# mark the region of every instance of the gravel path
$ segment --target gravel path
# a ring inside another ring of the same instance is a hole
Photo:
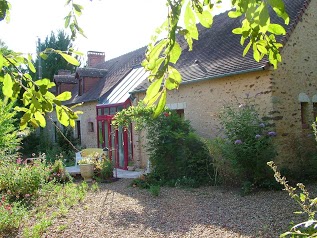
[[[236,237],[278,237],[280,233],[287,230],[290,222],[301,218],[292,213],[300,208],[290,199],[285,191],[266,191],[243,197],[239,195],[238,190],[218,187],[206,187],[195,189],[185,189],[162,187],[159,197],[153,197],[148,191],[137,188],[129,187],[131,179],[121,179],[111,184],[100,184],[100,191],[89,193],[84,203],[75,207],[63,218],[55,222],[43,237],[74,237],[78,238],[111,237],[137,238],[142,237],[219,237],[223,238]]]

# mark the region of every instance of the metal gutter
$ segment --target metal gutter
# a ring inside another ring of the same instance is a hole
[[[223,74],[212,77],[208,77],[198,78],[194,80],[186,81],[181,83],[181,85],[184,84],[188,84],[200,82],[204,81],[217,79],[225,77],[237,75],[241,74],[254,72],[263,71],[265,70],[265,66],[263,66],[259,68],[254,68],[246,70],[236,71],[237,72]],[[144,90],[139,90],[130,92],[130,94],[145,92],[146,92],[146,88],[145,90],[143,89]]]

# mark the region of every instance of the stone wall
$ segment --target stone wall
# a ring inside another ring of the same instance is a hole
[[[288,40],[282,52],[283,62],[279,65],[277,70],[272,70],[271,76],[272,86],[272,98],[275,121],[278,135],[277,140],[279,156],[278,157],[279,161],[288,162],[291,167],[297,159],[304,145],[304,150],[309,149],[308,142],[312,146],[311,148],[315,147],[314,139],[312,135],[311,123],[315,120],[313,110],[314,103],[317,103],[317,73],[316,69],[317,63],[317,11],[317,1],[311,1],[308,7],[294,30],[290,35]],[[302,113],[308,124],[302,125]],[[306,104],[303,113],[301,107],[301,101]]]
[[[222,134],[220,123],[218,117],[218,113],[222,110],[224,105],[232,105],[237,107],[244,102],[248,98],[258,105],[260,113],[265,116],[272,111],[270,81],[270,71],[266,70],[266,71],[261,70],[256,72],[203,81],[189,84],[181,84],[178,90],[172,91],[168,93],[167,102],[167,106],[172,110],[183,109],[185,119],[190,120],[192,126],[199,135],[205,138],[212,138]],[[142,161],[142,165],[144,166],[148,157],[144,148],[144,139],[139,136],[134,136],[134,158]],[[137,96],[138,100],[143,99],[145,94],[140,92]]]
[[[97,146],[97,132],[96,111],[96,102],[87,102],[82,105],[75,108],[73,109],[76,111],[82,111],[83,113],[84,114],[80,114],[78,119],[80,122],[81,140],[81,144],[83,147],[90,148],[96,148]],[[52,141],[55,141],[55,131],[54,126],[50,123],[49,122],[46,128]],[[56,116],[55,112],[50,115],[51,116],[53,121],[57,122]],[[77,122],[76,125],[74,129],[74,136],[77,137]]]

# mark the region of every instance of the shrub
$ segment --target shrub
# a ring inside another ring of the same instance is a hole
[[[150,185],[149,189],[150,193],[154,196],[159,196],[160,192],[160,186],[158,185]]]
[[[160,185],[169,184],[175,184],[176,180],[184,177],[195,180],[199,185],[210,183],[212,180],[212,175],[213,171],[212,160],[210,156],[206,145],[194,132],[188,120],[184,120],[174,111],[167,110],[157,117],[153,118],[154,107],[146,107],[142,102],[136,106],[132,106],[117,113],[114,119],[113,125],[120,126],[128,128],[133,120],[136,130],[146,129],[147,141],[147,150],[149,154],[152,170],[151,174],[146,179],[147,181],[151,177],[149,183],[159,183]]]
[[[49,179],[50,181],[54,181],[60,183],[65,183],[71,181],[72,181],[72,177],[70,175],[66,170],[64,165],[63,164],[62,160],[55,160],[54,164],[49,167],[50,172],[49,173]]]
[[[187,120],[182,119],[179,115],[172,111],[164,113],[150,123],[148,123],[147,132],[148,144],[147,149],[149,153],[151,164],[153,168],[153,177],[156,177],[163,184],[171,180],[176,180],[185,177],[189,179],[195,180],[198,185],[206,184],[211,182],[211,177],[210,175],[213,171],[212,164],[212,160],[209,154],[208,149],[204,142],[194,133],[192,128]]]
[[[0,99],[0,158],[2,161],[5,160],[12,160],[16,158],[14,155],[15,155],[17,151],[20,144],[21,139],[18,135],[18,132],[17,125],[15,125],[17,121],[16,116],[17,112],[13,110],[14,102],[8,103],[8,104],[4,102],[4,101]]]
[[[285,177],[281,175],[273,161],[267,163],[270,168],[274,171],[274,176],[277,182],[281,184],[284,188],[284,189],[295,202],[301,207],[302,211],[295,213],[299,214],[303,213],[307,215],[307,221],[297,224],[291,227],[289,231],[284,233],[279,236],[282,237],[317,237],[317,221],[315,218],[317,201],[317,197],[315,198],[311,198],[309,193],[305,186],[301,183],[297,183],[296,187],[292,187],[288,182]],[[299,187],[300,192],[296,191]]]
[[[97,179],[103,180],[101,181],[107,180],[113,177],[113,169],[114,167],[112,161],[108,158],[104,158],[101,160],[97,160],[97,162],[95,164],[94,177]]]
[[[13,230],[18,229],[23,219],[27,214],[27,212],[26,208],[19,203],[9,203],[6,197],[3,195],[0,202],[0,235],[10,234],[14,233]]]
[[[226,138],[223,141],[224,143],[220,145],[223,158],[229,161],[231,165],[235,170],[237,177],[241,178],[241,183],[250,183],[255,186],[267,187],[276,184],[272,179],[272,173],[265,164],[276,156],[276,152],[273,145],[272,138],[276,136],[275,132],[270,130],[260,119],[260,117],[254,105],[248,103],[237,108],[226,106],[220,115],[221,123],[223,127]]]
[[[39,188],[47,181],[49,172],[45,165],[39,161],[35,161],[33,165],[21,164],[21,161],[19,159],[18,163],[8,163],[0,165],[0,192],[7,194],[8,198],[15,200],[36,195]]]

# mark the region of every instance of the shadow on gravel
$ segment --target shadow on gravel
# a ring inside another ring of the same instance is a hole
[[[288,229],[290,221],[301,221],[301,216],[292,214],[300,208],[290,199],[285,191],[263,191],[244,197],[240,196],[239,191],[232,188],[210,187],[204,187],[196,189],[184,189],[163,187],[159,196],[154,198],[147,190],[142,190],[138,188],[128,187],[132,179],[126,179],[110,184],[100,184],[101,194],[107,191],[112,193],[114,200],[107,203],[114,203],[107,215],[107,211],[101,212],[102,220],[111,222],[114,226],[123,231],[131,229],[142,231],[152,230],[158,235],[164,237],[181,237],[185,235],[189,236],[203,234],[210,235],[224,231],[227,236],[222,237],[278,237],[280,234]],[[115,200],[117,195],[132,198],[134,202],[126,203]],[[130,233],[130,237],[137,237]],[[123,233],[121,237],[127,237]],[[137,206],[142,208],[134,209]]]

